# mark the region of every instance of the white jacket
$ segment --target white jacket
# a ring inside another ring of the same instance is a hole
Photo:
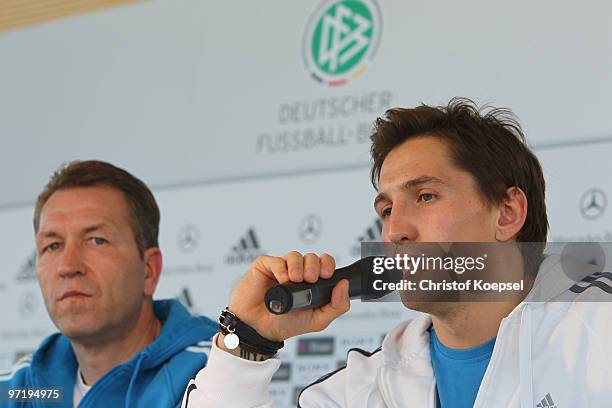
[[[586,278],[577,284],[562,272],[559,257],[549,257],[542,264],[533,288],[525,300],[501,321],[492,356],[479,388],[474,407],[483,408],[515,407],[526,408],[579,408],[612,407],[612,274],[598,272],[590,265],[575,265]],[[408,407],[435,407],[436,384],[430,360],[429,339],[430,315],[423,315],[398,325],[387,334],[380,350],[371,354],[355,350],[349,351],[346,367],[324,377],[305,389],[299,399],[299,407],[353,407],[357,408]],[[190,382],[183,401],[183,408],[241,407],[273,407],[267,387],[280,362],[277,358],[259,362],[245,361],[213,346],[207,366]]]

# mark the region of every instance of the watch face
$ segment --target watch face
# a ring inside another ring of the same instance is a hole
[[[237,335],[233,333],[230,333],[225,336],[223,341],[225,346],[229,349],[232,350],[237,348],[239,344],[239,339]]]

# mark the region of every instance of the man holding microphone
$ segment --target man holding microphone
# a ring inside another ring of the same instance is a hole
[[[414,319],[400,323],[387,334],[380,350],[373,353],[349,351],[347,366],[322,378],[301,392],[299,407],[522,407],[604,407],[612,402],[612,360],[607,350],[612,337],[610,295],[595,284],[579,291],[572,279],[563,279],[559,258],[549,256],[532,272],[519,259],[504,265],[509,275],[523,277],[528,286],[524,295],[495,302],[420,302],[402,295],[404,306],[424,313]],[[484,113],[468,100],[455,98],[445,107],[420,106],[412,109],[392,109],[377,120],[372,140],[372,180],[378,191],[374,204],[382,223],[382,240],[389,243],[466,242],[499,243],[546,242],[548,226],[544,196],[545,185],[540,163],[526,145],[522,131],[509,110],[494,109]],[[333,320],[349,310],[348,281],[342,280],[334,287],[329,304],[280,316],[269,313],[263,301],[267,289],[279,283],[310,282],[332,277],[336,266],[332,256],[291,252],[281,257],[258,257],[234,289],[227,308],[220,317],[221,325],[207,365],[190,383],[183,399],[183,407],[272,407],[267,386],[281,362],[275,356],[284,339],[306,333],[324,330]],[[610,279],[597,273],[589,281]],[[593,272],[584,266],[584,276]]]

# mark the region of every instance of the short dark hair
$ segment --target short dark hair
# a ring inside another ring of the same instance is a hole
[[[35,208],[33,221],[35,234],[39,231],[40,221],[40,215],[43,207],[48,200],[56,191],[65,189],[103,185],[109,186],[121,191],[124,195],[130,210],[130,221],[140,255],[143,256],[145,249],[159,246],[158,242],[160,215],[159,208],[151,191],[142,181],[128,172],[109,163],[95,160],[74,161],[60,167],[52,176],[38,197]]]
[[[387,110],[384,116],[375,121],[371,150],[373,165],[371,171],[372,184],[377,188],[383,162],[391,150],[411,138],[423,136],[436,136],[447,141],[450,147],[452,159],[458,167],[470,173],[475,179],[480,191],[486,202],[496,204],[506,197],[506,189],[514,186],[521,189],[527,197],[528,209],[525,223],[517,236],[518,242],[547,242],[548,224],[545,201],[545,182],[539,161],[527,146],[525,137],[515,115],[509,109],[486,106],[479,109],[474,102],[466,98],[454,98],[445,106],[433,106],[421,105],[412,109],[396,108]]]

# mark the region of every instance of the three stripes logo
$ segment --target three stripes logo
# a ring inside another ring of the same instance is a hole
[[[599,288],[609,294],[612,294],[612,286],[610,285],[612,282],[612,273],[608,272],[598,272],[586,277],[571,287],[570,290],[575,293],[581,293],[590,288],[593,287]]]
[[[381,237],[382,225],[380,219],[376,218],[372,224],[368,227],[366,229],[363,235],[359,236],[355,245],[353,245],[350,251],[353,257],[361,257],[361,242],[375,242],[380,241]]]
[[[245,264],[249,264],[255,260],[255,258],[263,253],[259,241],[253,228],[249,228],[244,236],[239,239],[238,243],[231,248],[229,253],[225,258],[225,263],[229,265]]]
[[[549,392],[541,401],[541,402],[537,404],[536,408],[557,408],[557,407],[553,401],[551,396]]]

